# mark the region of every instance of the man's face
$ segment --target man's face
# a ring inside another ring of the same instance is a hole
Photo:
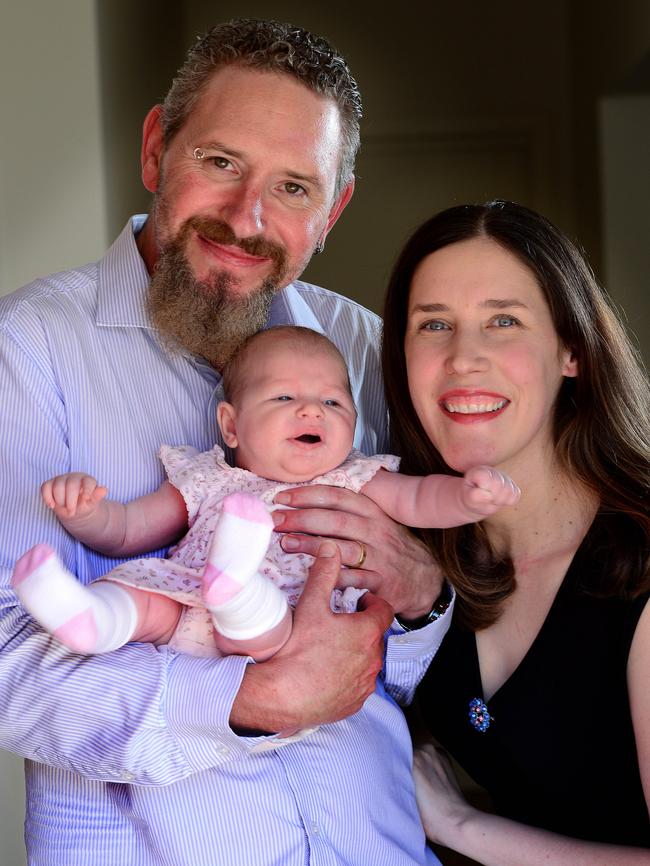
[[[338,107],[331,99],[319,96],[287,75],[230,66],[215,72],[185,123],[167,147],[163,150],[158,115],[150,114],[146,124],[143,151],[143,180],[155,197],[152,224],[156,243],[148,262],[154,273],[150,306],[155,324],[186,346],[220,366],[230,354],[230,348],[223,357],[211,356],[203,344],[188,344],[192,331],[210,331],[206,338],[214,347],[220,340],[215,330],[232,309],[244,318],[234,337],[234,345],[264,324],[272,294],[302,273],[319,241],[323,240],[352,195],[352,184],[335,198],[335,186],[341,151],[341,131]],[[215,303],[218,307],[208,325],[201,312],[195,324],[189,320],[190,306],[209,310]],[[182,320],[183,337],[174,333],[175,325],[169,323],[170,295],[176,297],[172,320]],[[248,307],[256,310],[254,322]],[[181,272],[183,285],[177,284]]]
[[[145,185],[157,194],[154,213],[156,237],[161,250],[178,234],[185,223],[195,217],[223,224],[213,240],[211,234],[192,229],[186,241],[186,253],[196,279],[208,284],[215,271],[222,271],[232,279],[232,293],[246,294],[273,275],[283,286],[302,273],[318,242],[339,214],[334,194],[341,149],[341,131],[338,107],[331,99],[319,96],[287,75],[227,66],[214,74],[185,123],[164,152],[156,150],[144,167]]]

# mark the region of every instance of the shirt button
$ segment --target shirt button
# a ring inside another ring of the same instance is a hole
[[[319,831],[319,827],[316,823],[312,823],[311,826],[311,830],[314,835],[318,835]]]
[[[225,745],[220,745],[218,749],[218,750],[220,754],[225,756],[229,754],[230,754],[230,748]]]
[[[132,782],[135,778],[134,774],[126,770],[125,770],[121,772],[121,777],[123,781],[128,782]]]
[[[395,642],[398,644],[403,644],[407,643],[407,639],[403,636],[400,636],[396,638]]]

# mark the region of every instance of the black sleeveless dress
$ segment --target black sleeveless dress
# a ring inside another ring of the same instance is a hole
[[[650,846],[650,824],[640,778],[626,682],[626,666],[633,635],[649,593],[633,601],[591,598],[581,588],[581,583],[595,586],[599,569],[607,568],[607,537],[623,528],[619,519],[599,514],[572,562],[542,628],[520,665],[486,705],[491,719],[485,731],[479,731],[480,719],[470,722],[469,701],[483,698],[475,635],[458,628],[454,622],[419,687],[418,697],[423,720],[436,739],[461,765],[473,779],[490,793],[497,814],[576,838],[625,845]],[[639,568],[644,568],[648,549],[637,545]]]

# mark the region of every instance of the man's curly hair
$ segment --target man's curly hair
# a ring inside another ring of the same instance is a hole
[[[332,98],[339,107],[342,132],[342,150],[336,189],[337,193],[353,178],[355,160],[359,145],[359,122],[362,115],[362,105],[359,90],[345,60],[328,41],[303,29],[286,23],[253,19],[235,19],[217,25],[198,38],[176,76],[163,104],[162,122],[165,144],[169,143],[183,125],[206,85],[216,70],[230,64],[256,69],[286,73],[296,78],[316,93]]]

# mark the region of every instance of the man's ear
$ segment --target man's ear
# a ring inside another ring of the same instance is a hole
[[[150,193],[156,193],[159,184],[163,151],[163,136],[161,120],[162,106],[157,104],[148,113],[143,124],[141,156],[141,164],[142,180],[145,187]]]
[[[323,244],[325,239],[349,202],[353,194],[355,186],[354,177],[343,189],[337,197],[329,213],[325,229],[320,239]]]
[[[224,441],[228,447],[235,448],[239,445],[236,432],[236,411],[234,406],[226,401],[223,401],[218,404],[217,411],[217,419]]]
[[[562,355],[562,375],[569,378],[578,376],[578,362],[572,349],[564,349]]]

